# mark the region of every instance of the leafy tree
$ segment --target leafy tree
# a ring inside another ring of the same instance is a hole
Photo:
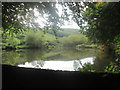
[[[2,48],[5,48],[3,49],[8,48],[10,48],[8,49],[13,48],[13,49],[17,48],[18,44],[20,44],[20,40],[17,38],[15,34],[9,35],[7,31],[2,38],[2,42],[1,45],[2,43]]]
[[[78,2],[74,3],[72,2],[68,2],[67,4],[72,11],[74,15],[74,19],[80,27],[84,30],[85,30],[85,34],[91,39],[98,43],[103,44],[107,46],[115,45],[113,44],[115,36],[118,36],[116,35],[120,34],[120,9],[119,11],[120,7],[120,2],[98,2],[94,3],[88,2]]]
[[[50,27],[57,27],[59,26],[60,18],[59,20],[59,15],[57,14],[57,10],[55,6],[56,3],[52,2],[2,2],[2,21],[3,33],[5,33],[9,31],[9,33],[17,33],[23,31],[27,30],[26,29],[26,27],[31,27],[35,28],[36,27],[40,28],[38,24],[34,22],[36,17],[35,18],[34,9],[38,9],[37,10],[39,13],[40,14],[44,17],[45,13],[46,14],[49,16],[46,18]]]
[[[5,42],[12,41],[9,39],[7,39],[7,37],[14,38],[16,38],[16,35],[23,33],[23,31],[31,30],[30,29],[30,28],[34,30],[34,29],[38,28],[36,29],[41,29],[41,28],[38,23],[35,22],[35,21],[38,17],[35,16],[35,11],[36,9],[39,13],[39,16],[45,18],[47,22],[45,23],[46,25],[46,29],[44,30],[51,29],[54,31],[54,35],[55,34],[57,29],[58,29],[61,24],[59,15],[58,16],[58,12],[56,6],[55,7],[56,3],[54,2],[2,2],[2,28],[3,26],[2,32],[2,36],[3,40],[1,41]],[[35,42],[40,41],[40,37],[39,40],[35,37],[33,38],[38,40]],[[11,42],[10,46],[12,44]],[[52,29],[53,28],[55,29]]]
[[[50,43],[54,43],[52,42],[56,40],[56,39],[54,35],[51,35],[47,33],[45,35],[43,31],[36,31],[30,30],[27,32],[25,32],[25,35],[24,40],[25,38],[25,43],[28,47],[33,48],[37,48],[48,47]]]
[[[19,43],[20,45],[20,40],[14,37],[8,37],[10,38],[6,39],[7,46],[9,46],[15,48],[16,48]]]

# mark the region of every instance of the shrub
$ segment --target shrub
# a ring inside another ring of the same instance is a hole
[[[104,71],[107,72],[112,72],[119,73],[120,71],[120,62],[111,62],[105,69]]]
[[[42,32],[30,31],[26,34],[25,39],[25,41],[28,46],[34,48],[38,48],[42,47],[44,43],[43,44],[43,40],[44,34]]]
[[[72,47],[70,46],[75,46],[79,44],[86,44],[88,42],[88,38],[84,35],[80,34],[75,34],[77,35],[70,35],[66,37],[64,37],[59,40],[62,45],[65,46],[70,47],[68,46]]]
[[[28,46],[32,48],[38,48],[47,47],[49,44],[50,43],[56,40],[55,36],[51,35],[47,33],[46,34],[42,31],[31,31],[27,32],[25,37],[25,41]]]
[[[6,39],[6,45],[10,47],[16,48],[19,43],[20,45],[20,40],[15,37],[10,37]]]
[[[79,71],[84,72],[93,72],[97,71],[93,68],[93,64],[89,63],[84,63],[86,64],[82,65],[82,68],[79,68]]]
[[[120,55],[120,33],[119,35],[115,37],[116,47],[116,53]]]

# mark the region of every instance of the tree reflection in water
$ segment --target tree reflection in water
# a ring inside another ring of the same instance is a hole
[[[87,68],[89,67],[95,70],[96,71],[104,71],[105,67],[116,60],[114,52],[110,51],[101,51],[97,49],[82,49],[78,51],[77,50],[73,50],[69,49],[70,50],[49,51],[33,50],[29,50],[11,51],[7,51],[3,50],[2,53],[2,63],[5,64],[16,66],[24,67],[37,68],[45,69],[62,70],[75,71],[79,71],[80,68],[87,66]],[[90,64],[88,65],[84,63],[86,63]],[[90,65],[91,64],[91,66]]]

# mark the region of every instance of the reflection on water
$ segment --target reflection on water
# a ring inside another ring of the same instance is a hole
[[[89,63],[93,64],[94,58],[93,57],[89,57],[84,59],[78,60],[64,61],[40,61],[26,62],[24,64],[20,64],[17,66],[22,67],[36,68],[47,69],[58,70],[73,71],[77,71],[79,67],[82,67],[81,64],[84,65],[85,63]]]
[[[67,61],[71,60],[75,60],[89,57],[95,57],[97,54],[98,50],[94,49],[82,49],[78,51],[79,50],[71,49],[66,49],[66,50],[64,49],[51,51],[47,51],[39,49],[26,49],[24,50],[19,50],[7,51],[3,50],[2,53],[2,63],[6,64],[15,65],[15,66],[21,63],[27,62],[31,62],[35,60],[38,61],[43,60],[47,61],[48,60],[59,61],[63,60],[64,61],[69,60]]]
[[[102,51],[100,51],[97,49],[82,49],[78,50],[72,49],[63,49],[59,50],[47,51],[39,49],[26,49],[22,50],[22,49],[20,50],[15,50],[9,51],[3,50],[2,53],[2,63],[5,64],[16,66],[26,67],[35,68],[47,69],[62,70],[77,71],[79,67],[80,68],[87,62],[89,61],[89,63],[93,64],[94,69],[97,71],[103,71],[105,68],[110,62],[115,60],[114,54],[111,52],[107,53]]]

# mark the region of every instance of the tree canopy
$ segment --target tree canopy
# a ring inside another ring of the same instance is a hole
[[[32,28],[36,27],[40,28],[38,24],[34,22],[36,17],[35,18],[34,9],[36,9],[44,17],[45,14],[47,14],[47,19],[48,23],[46,23],[46,27],[48,30],[49,26],[51,28],[56,28],[52,30],[55,32],[57,32],[54,30],[57,30],[62,22],[61,23],[62,18],[67,19],[67,18],[69,15],[66,8],[64,7],[68,7],[72,12],[73,16],[73,20],[78,24],[81,29],[89,38],[95,42],[100,43],[105,45],[109,45],[114,43],[114,40],[116,36],[120,34],[120,2],[93,2],[95,3],[89,2],[70,2],[60,3],[64,9],[64,16],[60,17],[58,14],[58,11],[56,7],[55,8],[56,2],[15,2],[3,2],[2,5],[2,22],[3,32],[17,33],[23,30],[27,30],[24,28],[31,26],[32,26]]]
[[[49,27],[58,27],[60,23],[60,19],[58,14],[56,13],[58,12],[55,6],[56,3],[54,2],[48,2],[50,3],[46,2],[2,2],[2,26],[4,30],[3,31],[5,32],[10,31],[10,33],[17,33],[21,31],[25,30],[26,27],[33,26],[31,27],[36,27],[40,28],[38,24],[34,22],[36,17],[35,18],[34,9],[38,9],[37,10],[44,18],[44,14],[47,14],[48,15],[47,19]]]
[[[108,45],[108,44],[113,43],[114,43],[114,40],[117,35],[120,34],[120,2],[93,2],[95,3],[87,2],[81,2],[77,3],[79,2],[74,3],[72,2],[68,2],[67,4],[72,11],[73,11],[74,17],[73,17],[74,19],[77,23],[82,29],[83,30],[85,30],[86,35],[91,39],[96,42]],[[87,24],[84,23],[86,22]]]

